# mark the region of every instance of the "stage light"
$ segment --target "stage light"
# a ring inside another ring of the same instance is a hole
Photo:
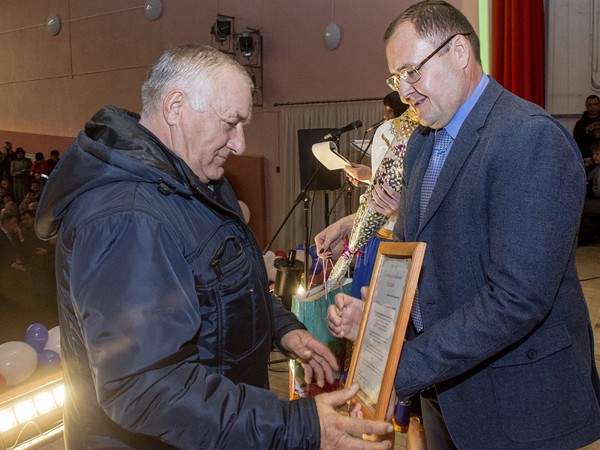
[[[13,408],[16,418],[20,425],[28,422],[34,418],[35,418],[37,414],[33,401],[29,400],[26,400],[16,404]]]
[[[52,390],[54,398],[58,406],[63,406],[64,401],[65,391],[64,384],[61,384]]]
[[[53,393],[50,391],[45,391],[33,398],[33,402],[38,413],[43,414],[47,413],[51,411],[57,407],[57,405],[54,399]]]
[[[48,375],[17,385],[12,389],[0,394],[0,442],[15,442],[14,448],[21,450],[37,445],[47,439],[51,438],[62,431],[62,408],[65,392],[61,370]]]
[[[238,37],[238,47],[240,52],[244,56],[248,58],[252,57],[255,52],[254,39],[252,33],[248,32],[242,32]]]
[[[217,16],[216,20],[213,25],[211,29],[211,33],[215,36],[215,40],[218,42],[226,42],[231,34],[231,28],[232,23],[230,19],[221,16]]]
[[[11,409],[4,409],[0,411],[0,433],[3,433],[15,427],[17,424],[16,418],[14,414]]]

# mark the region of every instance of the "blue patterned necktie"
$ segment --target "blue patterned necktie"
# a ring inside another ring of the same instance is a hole
[[[426,171],[422,182],[420,204],[420,222],[423,219],[429,200],[431,196],[439,174],[446,159],[448,146],[451,143],[452,139],[445,129],[442,128],[435,133],[435,138],[433,151]]]
[[[439,174],[444,164],[448,151],[448,146],[453,141],[451,137],[444,128],[435,132],[435,138],[433,151],[426,171],[422,182],[420,204],[420,222],[422,222],[424,215]],[[417,290],[414,300],[411,316],[416,329],[420,332],[423,328],[419,299],[419,292]]]

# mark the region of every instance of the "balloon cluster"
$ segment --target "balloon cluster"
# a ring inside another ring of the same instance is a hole
[[[42,323],[33,323],[27,329],[25,335],[25,342],[17,341],[10,341],[0,345],[0,392],[6,387],[24,382],[39,368],[45,371],[52,371],[58,369],[61,364],[60,333],[60,328],[57,326],[49,330]]]

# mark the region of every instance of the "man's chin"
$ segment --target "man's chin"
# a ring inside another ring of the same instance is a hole
[[[223,178],[224,174],[225,176],[225,171],[223,167],[218,167],[214,170],[210,172],[212,173],[208,176],[210,182],[216,182]]]

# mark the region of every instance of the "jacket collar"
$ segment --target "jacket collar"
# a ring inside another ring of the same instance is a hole
[[[479,141],[480,137],[480,130],[484,125],[486,120],[503,89],[491,76],[490,82],[460,128],[437,181],[421,224],[417,223],[419,219],[419,214],[410,214],[413,221],[409,229],[416,229],[418,236],[424,226],[429,222],[443,201],[465,162]],[[422,146],[424,150],[415,165],[411,180],[420,185],[426,170],[433,150],[434,134],[431,129],[427,128],[420,131],[425,140]],[[420,188],[412,198],[411,210],[418,211],[420,200]]]

